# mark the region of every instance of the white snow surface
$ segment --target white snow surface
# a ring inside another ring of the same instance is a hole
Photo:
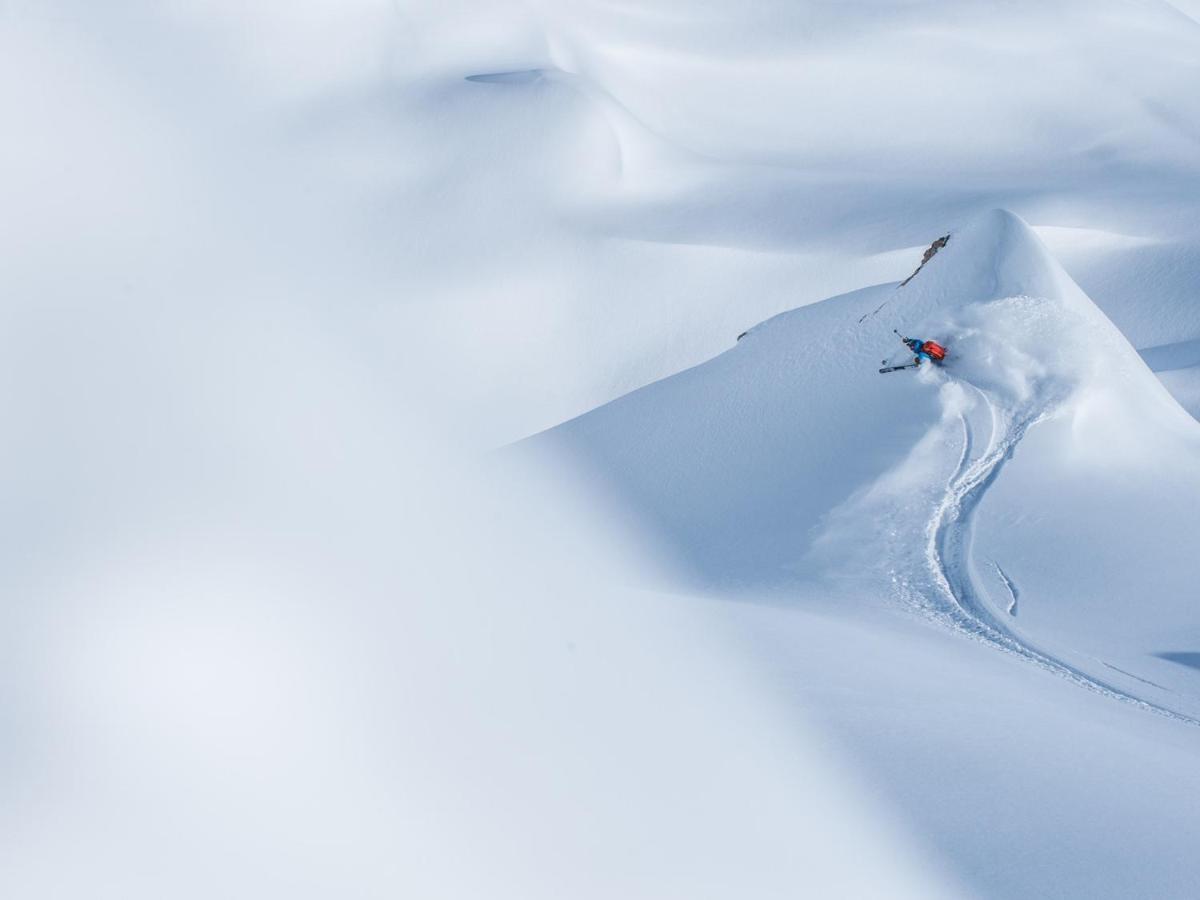
[[[426,322],[446,346],[463,347],[466,304],[476,333],[464,348],[487,373],[487,390],[471,419],[482,427],[497,409],[520,410],[530,432],[719,353],[733,336],[776,312],[907,274],[914,248],[987,208],[1008,207],[1038,228],[1077,282],[1138,348],[1200,336],[1200,231],[1188,197],[1197,182],[1200,103],[1190,87],[1200,55],[1200,26],[1166,3],[1150,0],[991,3],[753,2],[728,6],[671,0],[635,4],[580,1],[527,4],[527,18],[492,12],[509,30],[428,13],[441,39],[408,65],[423,75],[401,92],[409,118],[438,151],[436,191],[413,196],[434,234],[424,234],[416,263],[439,275],[470,260],[464,283],[431,277]],[[497,337],[513,352],[493,361]],[[448,207],[469,210],[468,221],[445,214]],[[517,436],[500,424],[484,433]]]
[[[1200,891],[1200,631],[1194,614],[1200,342],[1199,31],[1196,0],[897,0],[287,0],[0,0],[0,245],[4,437],[0,561],[4,597],[0,862],[7,896],[116,897],[1195,897]],[[944,369],[878,375],[880,359],[904,356],[892,327],[949,345]],[[949,232],[952,241],[902,289],[929,241]]]
[[[787,690],[816,694],[854,751],[873,759],[899,753],[884,768],[902,781],[904,765],[942,771],[935,783],[889,787],[905,797],[926,834],[950,846],[963,880],[985,895],[1185,896],[1200,870],[1186,846],[1200,789],[1194,758],[1200,733],[1200,633],[1193,599],[1200,563],[1191,552],[1200,487],[1200,425],[1175,402],[1125,338],[1076,285],[1023,221],[997,209],[952,230],[949,243],[904,288],[891,283],[815,303],[764,322],[716,359],[630,394],[533,439],[526,447],[569,453],[626,505],[629,517],[670,549],[676,580],[703,594],[743,601],[739,612],[768,669],[788,669]],[[879,375],[879,350],[908,359],[891,326],[950,347],[945,365]],[[1113,862],[1112,821],[1144,839],[1137,874]],[[1110,765],[1137,736],[1138,791],[1112,790]],[[1003,719],[1034,742],[1011,735],[970,761],[958,755]],[[880,705],[900,704],[913,715],[899,740],[882,735],[875,714]],[[856,644],[829,658],[827,622],[869,633],[871,651]],[[1062,807],[1087,793],[1089,814],[1071,822],[1072,850],[1061,851]],[[997,764],[1005,767],[1002,802],[965,783]],[[915,621],[932,630],[918,663],[908,657]],[[937,670],[942,702],[912,705]],[[1041,779],[1058,768],[1059,790],[1046,791]],[[975,816],[975,836],[964,838],[964,816]],[[1078,758],[1080,731],[1089,732],[1087,754]],[[999,866],[997,859],[1023,858],[1024,865]]]

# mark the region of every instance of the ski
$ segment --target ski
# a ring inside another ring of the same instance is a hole
[[[881,374],[906,369],[915,368],[919,367],[917,363],[909,363],[901,365],[886,366],[878,370]]]

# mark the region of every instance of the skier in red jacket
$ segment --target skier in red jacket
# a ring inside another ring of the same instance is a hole
[[[925,341],[918,339],[903,337],[903,341],[915,354],[914,362],[918,367],[924,360],[933,363],[943,361],[946,355],[946,350],[943,346],[932,340]]]
[[[884,359],[884,367],[880,369],[880,373],[885,373],[915,368],[919,367],[923,362],[927,361],[931,364],[939,363],[945,359],[947,351],[945,347],[934,341],[903,337],[896,331],[897,335],[901,340],[914,354],[913,362],[901,364],[890,364]]]

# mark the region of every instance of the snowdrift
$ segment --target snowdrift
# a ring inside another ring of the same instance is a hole
[[[751,330],[734,348],[705,364],[665,379],[531,439],[532,446],[564,451],[583,461],[644,527],[665,542],[680,579],[694,589],[848,610],[892,606],[916,612],[1101,693],[1185,718],[1200,715],[1194,660],[1200,649],[1200,628],[1192,607],[1200,565],[1192,553],[1200,487],[1200,427],[1169,395],[1139,355],[1060,267],[1029,228],[1013,214],[996,209],[954,232],[948,245],[908,284],[872,287],[780,315]],[[880,357],[905,355],[893,331],[945,342],[951,355],[944,368],[879,375]]]
[[[394,341],[417,332],[428,338],[433,384],[450,383],[481,445],[495,448],[717,355],[732,335],[779,312],[906,274],[907,259],[943,227],[995,206],[1013,208],[1033,224],[1064,266],[1137,348],[1200,336],[1200,225],[1188,201],[1200,172],[1195,148],[1200,96],[1189,88],[1200,49],[1200,29],[1160,0],[1086,0],[941,3],[697,3],[692,0],[496,3],[456,0],[451,15],[446,4],[402,3],[413,20],[403,31],[424,36],[392,61],[407,77],[388,94],[368,97],[399,130],[401,191],[374,233],[421,235],[398,246],[415,314],[380,323]]]

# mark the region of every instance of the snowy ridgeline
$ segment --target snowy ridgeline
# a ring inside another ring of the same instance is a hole
[[[1032,821],[1078,790],[1099,789],[1099,805],[1156,835],[1161,897],[1200,872],[1172,829],[1194,827],[1200,723],[1200,624],[1194,600],[1200,565],[1194,546],[1200,497],[1200,426],[1172,399],[1143,360],[1016,216],[998,210],[971,221],[906,285],[868,288],[780,315],[754,328],[726,353],[529,440],[525,449],[569,454],[623,503],[629,523],[668,551],[675,565],[667,579],[698,592],[776,604],[773,613],[749,603],[733,614],[762,642],[768,670],[790,672],[781,689],[813,694],[866,757],[879,753],[879,724],[841,693],[813,686],[834,682],[908,708],[928,669],[935,670],[957,722],[937,714],[910,727],[946,743],[903,756],[910,766],[945,764],[945,749],[1015,716],[1042,734],[1042,752],[1023,742],[1004,749],[1025,813],[1003,810],[1000,830],[951,854],[966,869],[992,853],[1029,853],[1029,833],[1045,826]],[[1142,766],[1154,758],[1153,789],[1179,793],[1156,811],[1104,784],[1107,753],[1140,734]],[[1109,882],[1116,864],[1102,859],[1107,841],[1075,821],[1088,843],[1059,874],[1070,896],[1123,896],[1129,881]],[[1030,794],[1030,775],[1072,753],[1072,732],[1115,717],[1125,730],[1090,747],[1098,764],[1080,762],[1060,791]],[[946,343],[951,353],[942,367],[878,375],[880,354],[904,356],[893,329]],[[931,831],[950,842],[949,823],[959,821],[962,784],[951,778],[911,804],[932,819]],[[835,621],[861,628],[875,658],[863,675],[858,648],[814,667],[796,660],[827,657],[825,630]],[[1012,872],[976,885],[1008,897],[1034,891],[1034,874]],[[947,639],[919,638],[925,655],[912,663],[914,620]],[[979,658],[963,668],[963,636]],[[1000,688],[990,683],[992,666],[1005,670]],[[1183,347],[1159,361],[1186,361]],[[1161,814],[1173,826],[1148,824]]]
[[[912,607],[1009,646],[1037,646],[1052,658],[1158,703],[1200,716],[1194,674],[1172,661],[1195,637],[1191,586],[1200,580],[1200,560],[1187,559],[1194,510],[1200,499],[1200,428],[1164,390],[1146,364],[1057,264],[1023,221],[998,210],[970,223],[907,285],[870,288],[783,314],[753,329],[732,349],[713,361],[633,393],[530,441],[567,450],[580,459],[672,550],[679,574],[694,586],[738,593],[768,589],[784,595],[798,584],[821,583],[858,603],[897,596]],[[892,327],[947,343],[950,357],[941,365],[881,376],[875,364],[881,352],[906,358]]]
[[[1194,206],[1200,41],[1195,0],[700,3],[695,0],[308,0],[302,3],[225,0],[0,1],[5,372],[2,682],[7,685],[0,860],[8,893],[23,897],[664,897],[927,896],[1196,897],[1198,632],[1192,622],[1195,430],[1130,349],[1195,413],[1200,237]],[[651,385],[535,441],[585,465],[591,493],[579,508],[546,493],[539,474],[500,488],[472,455]],[[945,371],[877,376],[880,357],[901,352],[891,327],[951,344]],[[1127,340],[1117,335],[1018,221],[1001,214],[962,224],[994,205],[1017,211]],[[954,239],[902,292],[892,286],[946,227]],[[608,501],[628,531],[594,530],[588,513]],[[661,550],[669,593],[638,589]]]
[[[423,222],[455,221],[423,241],[412,271],[428,275],[426,330],[438,335],[438,347],[464,350],[485,372],[471,420],[497,443],[531,433],[718,354],[734,335],[780,311],[908,274],[915,251],[945,229],[991,207],[1010,208],[1031,224],[1067,270],[1137,349],[1196,339],[1200,333],[1200,224],[1191,201],[1200,173],[1195,147],[1200,101],[1190,86],[1200,49],[1200,28],[1183,7],[1155,0],[1061,0],[1057,2],[749,2],[726,6],[675,0],[628,3],[542,0],[505,13],[451,20],[434,8],[412,14],[438,37],[403,62],[414,78],[400,93],[415,147],[433,147],[421,161],[437,177],[438,191],[412,196]],[[503,335],[507,357],[498,359],[485,335]],[[1173,389],[1187,376],[1164,378]]]

